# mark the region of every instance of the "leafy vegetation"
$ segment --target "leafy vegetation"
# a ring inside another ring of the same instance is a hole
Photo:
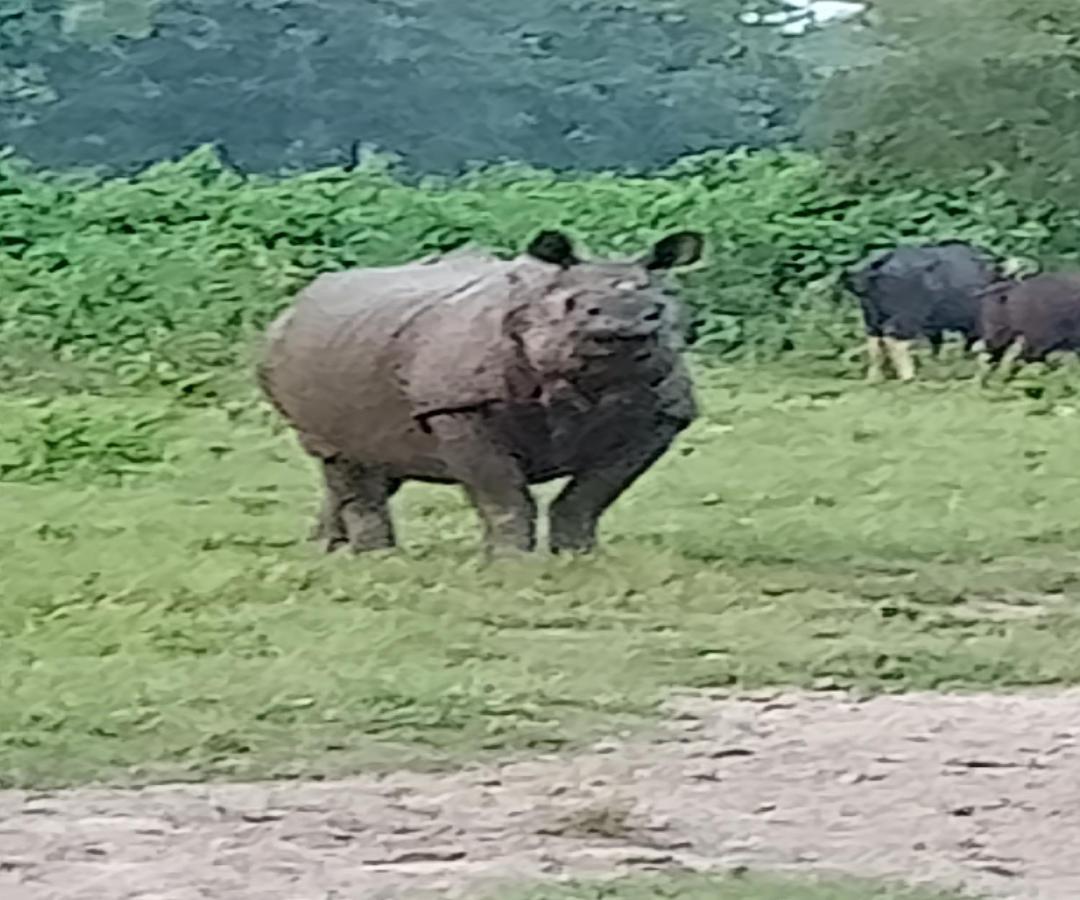
[[[316,472],[250,391],[200,407],[155,396],[57,396],[31,413],[46,446],[79,446],[78,466],[59,453],[0,480],[0,552],[4,560],[0,612],[0,772],[9,785],[48,785],[100,777],[135,781],[348,772],[366,766],[434,763],[471,754],[563,746],[647,720],[671,686],[855,685],[874,690],[1011,686],[1080,681],[1077,549],[1080,544],[1080,499],[1073,449],[1080,437],[1075,399],[1031,400],[1024,393],[951,388],[932,372],[926,384],[884,389],[746,366],[700,373],[705,416],[671,454],[613,508],[603,527],[604,553],[590,560],[548,559],[486,569],[478,563],[479,529],[458,491],[413,484],[404,489],[397,508],[402,550],[368,557],[324,556],[304,540],[318,501]],[[25,447],[24,401],[8,396],[0,410],[0,436]],[[89,479],[93,458],[116,479]],[[68,434],[89,421],[77,443]]]
[[[540,225],[566,227],[597,253],[635,252],[669,228],[701,227],[711,239],[707,263],[684,279],[686,296],[696,309],[698,346],[715,352],[760,357],[795,349],[827,359],[842,359],[858,338],[855,304],[836,290],[836,273],[868,250],[903,240],[963,237],[1001,253],[1052,257],[1073,251],[1080,214],[1048,203],[1018,203],[992,179],[944,190],[854,190],[830,174],[823,162],[806,154],[774,152],[690,157],[653,177],[567,175],[510,166],[410,186],[377,159],[353,171],[328,169],[287,178],[239,176],[206,147],[179,161],[160,163],[131,178],[41,174],[14,159],[2,163],[0,177],[0,338],[9,379],[70,361],[106,360],[110,372],[125,384],[167,383],[189,392],[208,372],[243,364],[246,338],[286,302],[290,293],[320,270],[351,265],[400,262],[470,241],[516,253]]]
[[[1080,193],[1080,107],[1075,100],[1080,89],[1080,33],[1072,0],[979,0],[875,0],[876,36],[888,52],[870,64],[836,71],[804,119],[812,141],[833,149],[841,165],[876,180],[883,171],[918,182],[928,178],[959,178],[974,169],[1008,172],[1009,189],[1016,195],[1039,199],[1050,196],[1074,205]]]
[[[242,168],[263,173],[349,163],[361,146],[400,155],[413,172],[454,172],[481,162],[512,159],[560,169],[657,168],[682,155],[715,148],[800,146],[829,149],[838,169],[872,182],[905,174],[916,183],[968,176],[973,169],[1006,173],[1014,194],[1076,199],[1080,39],[1071,0],[874,0],[868,14],[788,40],[771,28],[746,26],[743,16],[791,8],[773,0],[536,0],[492,5],[481,0],[412,1],[358,4],[343,0],[8,0],[0,14],[0,136],[45,166],[98,165],[116,173],[185,152],[197,141],[216,142]],[[965,53],[954,52],[960,34]]]
[[[81,484],[102,481],[120,483],[126,476],[140,473],[146,468],[167,460],[166,438],[157,427],[169,417],[166,409],[154,409],[133,413],[126,409],[116,409],[103,418],[100,404],[85,401],[58,405],[43,397],[6,404],[7,423],[0,441],[0,481],[35,483],[65,481]]]
[[[479,161],[512,158],[539,165],[588,169],[627,165],[648,168],[705,147],[756,146],[790,138],[811,80],[800,61],[785,52],[782,36],[740,24],[741,0],[464,0],[372,2],[329,0],[6,0],[0,13],[0,139],[47,166],[92,164],[123,172],[188,150],[196,140],[217,142],[237,164],[254,172],[310,168],[349,161],[356,143],[402,155],[415,170],[448,172]]]

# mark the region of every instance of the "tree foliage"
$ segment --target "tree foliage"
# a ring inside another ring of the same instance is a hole
[[[864,176],[882,173],[955,178],[981,168],[1008,172],[1010,189],[1027,196],[1054,196],[1074,199],[1080,192],[1080,25],[1074,0],[879,0],[875,5],[877,35],[889,51],[876,65],[849,68],[833,75],[807,118],[812,138],[834,148],[834,158],[849,166],[856,163]]]
[[[215,141],[240,167],[259,172],[345,163],[357,142],[403,156],[413,170],[451,172],[473,162],[511,159],[560,168],[651,167],[705,148],[769,144],[789,138],[807,94],[799,61],[782,52],[783,37],[739,23],[739,0],[332,0],[6,0],[0,13],[0,141],[52,168],[89,163],[123,171]]]

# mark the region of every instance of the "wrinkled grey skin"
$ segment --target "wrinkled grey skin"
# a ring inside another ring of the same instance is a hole
[[[570,479],[549,510],[552,551],[591,551],[601,514],[658,459],[698,414],[691,380],[681,357],[680,307],[659,279],[666,270],[698,260],[704,244],[699,234],[681,231],[658,242],[643,258],[627,261],[580,261],[566,236],[548,230],[537,235],[524,253],[508,261],[472,249],[394,267],[359,269],[318,276],[270,326],[257,378],[267,396],[296,432],[304,451],[321,461],[326,489],[315,534],[331,550],[346,544],[355,552],[393,547],[397,543],[388,502],[405,480],[461,484],[482,520],[487,551],[535,550],[537,509],[529,485],[561,477]]]

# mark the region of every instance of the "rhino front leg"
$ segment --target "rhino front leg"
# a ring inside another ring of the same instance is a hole
[[[331,552],[346,544],[354,552],[393,548],[397,544],[388,502],[400,485],[400,480],[391,478],[379,468],[362,465],[340,458],[322,461],[326,493],[315,529],[314,538],[326,541],[326,551]]]
[[[461,484],[482,521],[485,550],[489,556],[506,552],[532,552],[536,547],[536,506],[521,465],[491,430],[482,411],[440,414],[428,420],[428,426],[439,442],[440,455],[451,477]]]
[[[317,542],[325,542],[329,551],[333,551],[347,542],[347,534],[341,512],[340,502],[328,487],[324,491],[324,498],[315,523],[309,534],[309,540]]]
[[[639,443],[628,442],[620,448],[618,454],[609,457],[602,463],[577,472],[552,503],[549,512],[549,539],[552,552],[573,552],[586,553],[595,549],[598,524],[603,512],[668,450],[681,428],[673,422],[661,422],[641,438]]]

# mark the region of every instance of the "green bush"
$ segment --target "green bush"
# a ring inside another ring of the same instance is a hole
[[[117,409],[102,417],[100,409],[90,407],[84,402],[43,401],[36,399],[26,402],[5,404],[2,408],[3,427],[0,431],[0,482],[42,483],[69,480],[82,484],[89,482],[117,484],[166,464],[168,456],[167,443],[161,427],[172,418],[168,409],[145,412]]]
[[[272,316],[304,281],[325,268],[395,263],[470,241],[508,252],[518,251],[538,227],[560,226],[574,233],[594,254],[635,252],[669,229],[700,227],[711,239],[707,261],[683,277],[685,295],[698,315],[697,342],[702,349],[733,355],[768,355],[790,350],[839,355],[857,338],[855,306],[836,289],[835,274],[870,249],[905,240],[961,237],[999,252],[1045,257],[1064,251],[1080,230],[1080,215],[1049,207],[1022,206],[991,178],[944,190],[853,190],[812,154],[776,151],[692,156],[651,177],[605,174],[585,177],[512,166],[491,167],[452,180],[432,179],[408,186],[377,159],[351,171],[331,169],[283,178],[237,175],[205,147],[180,160],[157,164],[133,178],[102,179],[86,173],[41,174],[13,159],[0,160],[0,338],[4,350],[34,346],[62,358],[106,358],[128,370],[169,371],[174,378],[242,361],[244,340]]]

